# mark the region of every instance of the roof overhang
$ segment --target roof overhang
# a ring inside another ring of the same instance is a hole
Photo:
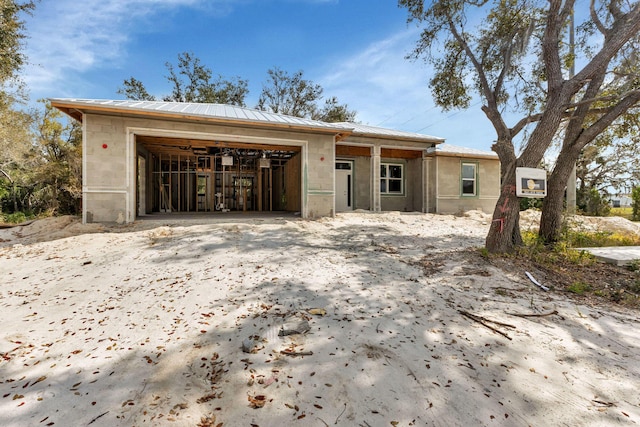
[[[335,136],[337,140],[347,138],[353,130],[343,126],[327,123],[308,121],[300,123],[282,122],[267,120],[258,120],[220,116],[216,116],[151,109],[142,109],[110,104],[103,104],[90,100],[56,99],[49,99],[52,106],[82,123],[84,114],[97,114],[127,117],[159,119],[195,122],[202,122],[221,125],[230,125],[275,130],[291,130],[314,133],[327,134]]]

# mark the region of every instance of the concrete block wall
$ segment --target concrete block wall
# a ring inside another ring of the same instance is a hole
[[[499,196],[500,166],[498,159],[464,159],[457,157],[436,156],[438,189],[437,190],[437,212],[444,214],[453,214],[471,210],[480,210],[484,212],[492,212]],[[466,197],[461,196],[461,165],[463,161],[478,162],[478,195]]]
[[[247,142],[277,143],[302,147],[301,184],[303,216],[317,217],[333,215],[335,156],[334,135],[274,130],[265,130],[236,126],[193,123],[176,120],[162,120],[90,114],[86,114],[83,121],[84,131],[84,178],[83,192],[84,222],[129,222],[135,220],[135,172],[136,152],[130,132],[177,137],[199,137],[214,140],[225,140],[225,135],[230,141]]]
[[[127,149],[126,132],[122,118],[104,116],[85,117],[83,132],[83,182],[83,222],[127,222],[127,195],[131,190],[129,180],[131,171],[127,161]]]
[[[332,216],[335,214],[334,207],[335,192],[334,188],[335,172],[335,145],[333,137],[329,137],[325,135],[308,135],[308,142],[307,159],[306,166],[303,161],[302,173],[303,179],[303,198],[306,190],[307,209],[306,216],[310,218],[315,218],[325,216]]]

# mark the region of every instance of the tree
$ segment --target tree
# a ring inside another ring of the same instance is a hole
[[[640,221],[640,186],[633,188],[631,195],[632,197],[632,220],[636,221]]]
[[[26,38],[24,21],[20,19],[20,15],[24,13],[31,14],[35,6],[34,0],[20,2],[15,0],[0,0],[0,82],[3,93],[6,89],[6,84],[10,82],[17,83],[17,74],[24,65],[26,61],[26,57],[23,51],[25,37]]]
[[[5,189],[0,192],[5,194],[9,199],[8,209],[16,212],[19,208],[19,191],[22,183],[20,171],[25,169],[31,142],[31,135],[29,130],[31,118],[29,114],[17,109],[13,108],[13,98],[5,93],[0,91],[0,187]]]
[[[499,0],[494,1],[458,0],[435,0],[427,4],[422,0],[400,0],[399,5],[408,8],[409,20],[420,23],[424,28],[412,58],[425,56],[434,65],[434,75],[430,82],[435,102],[444,109],[468,108],[473,95],[478,95],[483,103],[482,110],[493,125],[497,138],[492,147],[501,161],[501,190],[485,245],[490,252],[509,252],[522,243],[519,227],[518,199],[515,193],[515,167],[537,167],[554,139],[562,134],[563,143],[548,183],[548,194],[544,201],[540,232],[544,241],[551,242],[559,237],[564,189],[573,164],[584,147],[616,120],[640,101],[639,79],[637,73],[637,55],[634,56],[635,40],[640,30],[640,5],[636,2],[610,0],[600,7],[591,0],[589,17],[578,28],[583,32],[578,47],[584,55],[584,64],[570,79],[565,72],[569,65],[579,65],[563,39],[573,10],[574,0]],[[507,113],[523,115],[512,127],[507,124]],[[467,23],[483,18],[476,30],[467,29]],[[523,139],[523,147],[517,155],[514,143],[517,137]],[[445,54],[438,54],[442,46]]]
[[[628,194],[637,178],[633,172],[640,171],[640,114],[626,114],[598,136],[582,150],[576,164],[577,190],[577,206],[586,213],[593,214],[599,209],[597,198],[604,194],[608,194],[612,192]]]
[[[172,88],[171,94],[163,97],[163,101],[180,102],[213,103],[227,104],[245,106],[245,98],[248,92],[248,81],[238,78],[228,80],[219,75],[214,80],[212,70],[201,63],[200,59],[189,52],[178,54],[178,62],[177,67],[169,62],[164,63],[169,73],[166,77]],[[129,99],[155,101],[155,97],[148,92],[144,84],[138,79],[132,77],[123,81],[123,86],[116,91]]]
[[[142,82],[133,77],[129,79],[125,79],[123,83],[123,87],[118,89],[117,93],[124,95],[128,99],[139,101],[156,101],[156,98],[148,92],[146,88]]]
[[[338,98],[334,96],[326,100],[324,106],[318,110],[317,107],[311,118],[313,119],[330,123],[343,122],[354,122],[356,117],[356,111],[349,109],[347,104],[339,104]]]
[[[323,90],[321,86],[303,78],[303,71],[301,70],[291,75],[277,67],[267,71],[269,80],[267,85],[263,85],[263,89],[258,101],[257,109],[290,116],[310,118],[317,108],[316,104],[322,97]]]
[[[67,121],[61,112],[53,108],[48,101],[41,100],[44,106],[44,110],[36,110],[32,111],[34,141],[31,155],[33,168],[32,179],[34,199],[31,207],[39,211],[47,211],[54,214],[78,214],[82,192],[82,132],[80,123],[74,120]]]
[[[267,71],[269,79],[267,84],[263,88],[256,109],[276,113],[328,122],[355,121],[356,112],[349,110],[346,104],[340,105],[336,96],[325,99],[325,104],[320,108],[318,104],[322,99],[323,90],[321,86],[303,78],[304,73],[301,69],[292,75],[276,67]]]
[[[31,14],[35,6],[35,1],[0,0],[0,187],[4,186],[5,190],[0,192],[10,194],[13,209],[17,209],[18,203],[18,183],[13,168],[21,163],[24,154],[28,148],[29,139],[27,134],[29,116],[15,109],[15,104],[25,98],[18,73],[24,65],[27,59],[23,51],[26,35],[24,22],[21,18],[21,14]]]

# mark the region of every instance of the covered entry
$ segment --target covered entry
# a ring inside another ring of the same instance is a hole
[[[151,213],[255,211],[284,211],[297,212],[301,210],[301,147],[295,146],[190,139],[156,136],[135,135],[138,156],[137,185],[137,211],[139,215]]]

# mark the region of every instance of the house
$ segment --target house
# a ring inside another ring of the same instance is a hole
[[[492,210],[498,198],[500,169],[497,156],[493,153],[450,146],[441,138],[352,123],[328,123],[228,105],[146,101],[51,99],[51,104],[83,124],[83,222],[132,222],[139,216],[155,213],[183,212],[274,211],[298,212],[305,218],[331,216],[338,212],[362,209],[373,211],[408,211],[452,213],[473,209]]]

